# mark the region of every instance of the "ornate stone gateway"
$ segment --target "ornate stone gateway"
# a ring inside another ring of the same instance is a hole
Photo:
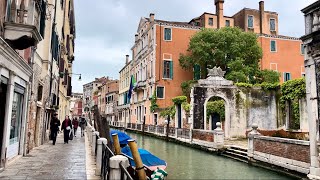
[[[212,69],[208,69],[209,73],[207,79],[202,79],[198,81],[198,84],[194,85],[191,91],[191,117],[194,129],[202,129],[207,130],[207,117],[206,106],[211,97],[219,97],[225,101],[225,126],[224,128],[226,137],[229,137],[229,133],[230,129],[231,121],[234,115],[233,114],[235,111],[235,100],[234,96],[236,92],[237,88],[232,84],[234,82],[224,79],[225,70],[224,72],[220,67],[215,67]],[[209,129],[212,127],[210,122]]]

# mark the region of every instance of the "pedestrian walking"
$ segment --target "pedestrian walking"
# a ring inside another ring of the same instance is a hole
[[[76,138],[77,127],[78,129],[79,123],[79,122],[77,118],[75,117],[72,121],[72,123],[74,131],[74,135]]]
[[[53,145],[55,145],[58,131],[59,131],[60,121],[57,117],[58,114],[56,113],[54,113],[53,117],[50,123],[50,131],[51,131],[50,135],[53,142]]]
[[[86,124],[87,123],[85,118],[83,117],[82,116],[80,121],[81,133],[81,137],[84,136],[84,131]]]
[[[62,122],[61,131],[63,130],[64,134],[64,143],[67,144],[68,144],[68,141],[70,136],[70,132],[72,129],[72,123],[70,119],[69,120],[69,116],[66,116],[65,120]]]

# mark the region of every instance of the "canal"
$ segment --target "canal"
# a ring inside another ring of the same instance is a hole
[[[292,177],[288,177],[266,169],[250,166],[245,163],[240,162],[224,157],[207,153],[203,151],[184,146],[159,139],[130,132],[125,132],[129,135],[134,139],[136,139],[139,148],[143,148],[149,151],[167,162],[168,179],[282,179],[280,180],[288,179],[292,179]]]

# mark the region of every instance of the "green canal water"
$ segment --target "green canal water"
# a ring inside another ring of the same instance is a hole
[[[167,162],[168,179],[252,179],[256,180],[263,179],[279,179],[283,180],[288,179],[293,179],[292,177],[288,177],[266,169],[250,166],[245,163],[240,162],[224,157],[207,153],[199,150],[177,144],[169,142],[159,139],[147,136],[143,136],[140,134],[126,132],[134,139],[136,139],[139,148],[143,148],[149,151]]]

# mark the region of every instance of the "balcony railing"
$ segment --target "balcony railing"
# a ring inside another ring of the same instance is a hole
[[[25,0],[18,1],[16,0],[12,0],[7,7],[7,16],[5,20],[4,27],[5,31],[4,36],[7,42],[13,49],[17,49],[22,50],[27,48],[31,46],[34,46],[39,43],[42,39],[40,32],[40,29],[45,27],[46,5],[44,0],[29,0],[28,4],[25,3]]]

